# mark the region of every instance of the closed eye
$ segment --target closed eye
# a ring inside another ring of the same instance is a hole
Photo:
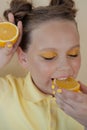
[[[75,54],[77,55],[67,55],[70,57],[76,57],[80,54]]]
[[[45,60],[52,60],[56,57],[49,57],[51,58],[43,57]]]

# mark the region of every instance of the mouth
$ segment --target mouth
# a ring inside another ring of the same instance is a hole
[[[57,80],[61,80],[60,81],[68,79],[70,77],[62,76],[58,78],[52,78],[51,80],[52,82]]]
[[[67,77],[67,78],[53,79],[52,82],[52,86],[51,87],[53,91],[55,89],[55,85],[57,87],[58,85],[58,89],[64,89],[62,88],[69,90],[71,90],[77,92],[79,91],[80,85],[78,82],[79,81],[77,81],[72,77]]]

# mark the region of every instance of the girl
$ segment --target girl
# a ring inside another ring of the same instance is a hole
[[[83,130],[87,130],[87,90],[86,86],[79,82],[80,84],[81,93],[77,93],[68,91],[64,89],[61,94],[57,93],[54,95],[51,87],[53,79],[66,79],[70,77],[76,78],[79,71],[81,62],[80,49],[80,45],[78,29],[77,24],[75,18],[76,14],[76,10],[74,6],[74,2],[71,0],[51,0],[49,6],[33,8],[31,4],[25,0],[13,0],[10,5],[10,10],[5,11],[4,15],[10,22],[14,22],[19,27],[20,35],[18,41],[15,45],[9,48],[9,44],[12,43],[7,43],[6,47],[0,49],[0,64],[0,68],[9,63],[13,55],[17,50],[19,60],[21,65],[29,71],[28,75],[24,78],[17,78],[11,75],[8,75],[4,78],[0,78],[0,129],[3,130],[20,130],[18,129],[25,130]],[[22,22],[23,24],[23,30],[22,27]]]

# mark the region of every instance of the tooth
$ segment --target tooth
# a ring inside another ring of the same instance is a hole
[[[61,78],[58,80],[64,80],[68,78],[66,78]]]

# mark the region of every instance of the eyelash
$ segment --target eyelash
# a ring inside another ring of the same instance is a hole
[[[79,54],[75,54],[77,55],[68,55],[68,56],[73,58],[78,57]],[[46,60],[53,60],[55,57],[48,58],[44,57],[42,57]]]
[[[77,55],[68,55],[69,57],[73,57],[73,58],[78,56],[80,54],[75,54]]]
[[[42,57],[46,60],[53,60],[55,57],[48,58],[44,57]]]

